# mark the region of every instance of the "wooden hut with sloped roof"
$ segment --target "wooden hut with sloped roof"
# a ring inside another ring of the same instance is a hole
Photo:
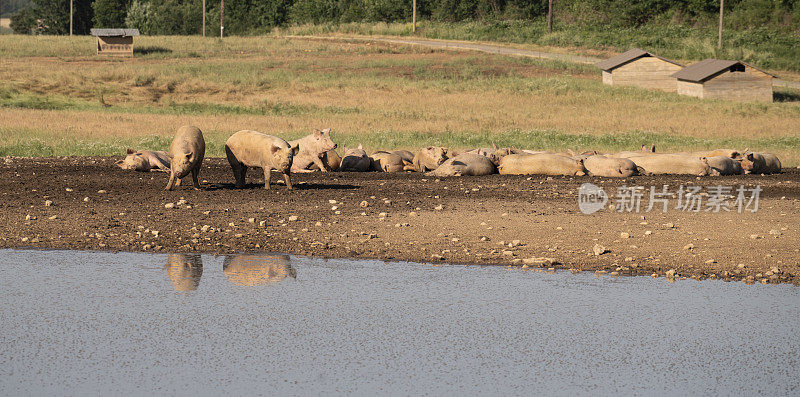
[[[96,29],[94,28],[90,30],[91,35],[97,37],[97,46],[96,50],[98,55],[110,55],[133,56],[134,50],[133,37],[139,35],[138,29]]]
[[[676,79],[672,75],[683,68],[681,64],[640,49],[635,48],[628,51],[595,64],[602,70],[603,83],[610,85],[623,85],[636,86],[651,89],[657,89],[674,93],[677,89]]]
[[[738,101],[773,102],[773,80],[775,76],[757,68],[740,61],[707,59],[691,65],[672,75],[677,79],[677,92],[682,95],[686,95],[701,98],[707,98],[724,99]]]

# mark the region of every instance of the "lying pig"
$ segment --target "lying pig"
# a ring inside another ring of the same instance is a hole
[[[518,154],[522,152],[515,149],[509,148],[498,148],[493,145],[493,148],[484,148],[474,149],[463,153],[480,154],[490,159],[495,165],[499,165],[500,159],[508,155],[513,154]]]
[[[170,159],[170,177],[165,190],[171,190],[176,186],[180,186],[180,180],[191,173],[194,188],[200,190],[200,185],[198,179],[198,175],[204,158],[205,150],[205,143],[202,132],[199,128],[192,126],[181,126],[177,132],[173,140],[168,154]]]
[[[709,150],[693,152],[692,154],[699,157],[705,157],[710,159],[711,157],[724,156],[736,160],[741,161],[743,157],[741,153],[737,150],[733,149],[715,149],[713,150]]]
[[[764,174],[781,173],[781,162],[776,155],[769,153],[758,153],[746,150],[741,161],[741,165],[745,174]]]
[[[684,174],[702,176],[710,175],[711,171],[708,161],[705,157],[698,157],[690,155],[678,154],[652,154],[636,157],[629,157],[635,164],[643,169],[645,173],[654,174]]]
[[[601,155],[588,155],[583,161],[583,165],[589,175],[607,177],[629,177],[637,174],[638,173],[636,164],[629,159],[621,158],[609,157]]]
[[[412,164],[404,167],[405,170],[420,172],[425,172],[435,170],[447,160],[448,148],[431,146],[430,147],[424,148],[418,151],[413,158]]]
[[[360,145],[355,149],[349,149],[345,147],[344,152],[344,157],[341,163],[340,171],[347,172],[366,172],[372,170],[372,160],[363,149],[362,145]]]
[[[334,171],[339,170],[342,159],[335,150],[329,150],[324,153],[321,157],[323,164],[327,165],[329,171]],[[309,165],[308,169],[312,171],[321,170],[315,163]]]
[[[318,169],[324,172],[329,170],[328,164],[322,159],[328,151],[336,150],[337,144],[333,142],[330,136],[330,129],[326,129],[321,131],[315,129],[313,133],[303,138],[289,142],[290,147],[299,147],[298,154],[294,157],[291,172],[311,172],[310,166],[313,164]]]
[[[711,169],[710,175],[714,176],[727,175],[739,175],[744,172],[740,162],[732,158],[725,155],[721,155],[717,156],[707,157],[707,160]]]
[[[248,167],[259,167],[263,169],[265,189],[270,189],[271,170],[274,169],[282,173],[288,190],[292,189],[290,174],[294,157],[299,150],[298,146],[291,147],[288,142],[281,138],[250,130],[243,130],[235,133],[226,141],[225,148],[226,155],[235,177],[235,184],[237,188],[243,188],[246,181],[246,172]]]
[[[443,176],[476,176],[493,174],[497,173],[496,167],[490,159],[482,155],[471,153],[464,153],[445,161],[433,171],[425,175],[442,177]]]
[[[291,265],[291,261],[289,256],[284,254],[261,254],[257,255],[240,255],[226,256],[223,261],[223,272],[230,282],[237,285],[250,287],[277,283],[288,277],[296,279],[296,271]]]
[[[170,163],[169,154],[165,151],[154,151],[146,150],[138,151],[128,148],[127,151],[127,155],[124,160],[117,161],[115,164],[125,170],[133,170],[142,172],[157,171],[170,172]]]
[[[544,154],[514,154],[503,157],[498,168],[499,174],[518,174],[561,175],[576,175],[580,176],[585,175],[585,170],[581,160],[577,160],[570,157],[554,154],[542,153]]]
[[[402,172],[407,164],[402,157],[396,154],[383,151],[378,151],[369,156],[372,160],[372,170],[380,172]]]
[[[405,162],[409,163],[413,163],[414,154],[411,152],[407,150],[395,150],[397,151],[392,151],[391,154],[394,154],[400,156]]]

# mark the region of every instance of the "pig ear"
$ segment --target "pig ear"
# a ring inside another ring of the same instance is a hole
[[[275,146],[271,146],[271,153],[274,154],[280,149],[279,147]]]
[[[314,131],[314,135],[317,136],[323,135],[323,132],[318,129],[315,128]]]
[[[299,151],[299,145],[295,145],[290,148],[291,152],[291,153],[293,157],[297,155]]]
[[[127,148],[126,153],[127,154],[132,154],[136,152],[136,151],[130,148]]]
[[[328,135],[330,134],[331,130],[330,128],[325,128],[327,129],[322,130],[322,133]]]
[[[359,150],[363,150],[363,148],[362,144],[359,144],[358,148]]]
[[[575,154],[573,150],[569,149],[567,149],[567,153],[571,156],[575,156]]]

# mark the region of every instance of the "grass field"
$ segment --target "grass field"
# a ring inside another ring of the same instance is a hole
[[[793,71],[792,75],[800,71],[800,31],[765,27],[747,30],[724,30],[722,50],[717,48],[717,24],[706,27],[688,26],[676,23],[660,24],[650,24],[639,27],[619,28],[600,23],[596,24],[562,23],[556,21],[553,33],[547,33],[546,22],[543,18],[533,20],[515,21],[481,21],[452,23],[432,21],[420,21],[415,36],[428,38],[511,43],[536,46],[551,51],[568,51],[584,55],[601,56],[623,52],[634,47],[639,47],[669,58],[684,61],[697,61],[708,58],[733,59],[742,60],[773,71]],[[299,35],[330,35],[335,34],[405,36],[412,36],[410,23],[361,23],[307,25],[293,26],[276,29],[275,33]]]
[[[654,143],[665,151],[717,147],[750,148],[778,153],[787,165],[800,165],[800,93],[780,90],[773,105],[702,100],[653,91],[604,86],[596,69],[586,65],[383,44],[290,39],[274,36],[242,38],[137,37],[137,56],[131,60],[95,57],[93,37],[0,36],[0,146],[0,155],[36,156],[49,155],[106,155],[123,153],[126,147],[165,149],[178,125],[195,124],[205,132],[209,156],[221,156],[225,139],[238,129],[254,129],[292,139],[318,128],[333,128],[335,141],[347,145],[362,143],[369,148],[411,148],[434,144],[463,148],[496,144],[530,148],[619,150]]]

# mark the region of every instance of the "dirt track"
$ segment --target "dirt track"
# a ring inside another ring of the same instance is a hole
[[[690,176],[636,177],[628,180],[590,177],[500,176],[449,178],[438,179],[417,174],[337,173],[293,175],[296,190],[288,191],[280,184],[267,191],[257,185],[262,173],[250,171],[248,189],[234,190],[229,167],[224,159],[207,159],[201,174],[206,189],[200,192],[184,186],[173,192],[164,191],[167,174],[126,172],[112,165],[117,158],[75,158],[0,158],[0,188],[3,210],[0,214],[0,247],[173,252],[212,252],[265,251],[329,257],[351,257],[409,261],[515,265],[537,268],[557,268],[607,272],[612,275],[637,274],[663,276],[673,269],[677,277],[709,278],[713,277],[750,282],[800,282],[800,171],[793,168],[780,175],[695,178]],[[646,212],[650,185],[660,187],[666,183],[672,192],[682,185],[762,186],[758,212],[684,212],[674,209],[674,199],[668,212]],[[617,186],[646,186],[641,213],[620,213],[607,209],[591,215],[581,214],[577,202],[577,190],[584,181],[597,184],[614,197]],[[592,251],[596,243],[610,251],[597,256]],[[178,202],[183,197],[187,202],[165,209],[165,204]],[[549,258],[555,261],[533,260],[529,258]],[[507,246],[518,239],[519,246]]]

